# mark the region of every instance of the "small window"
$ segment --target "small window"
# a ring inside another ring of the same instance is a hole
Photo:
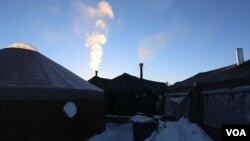
[[[68,118],[73,118],[77,113],[77,106],[72,102],[68,102],[64,105],[63,110],[64,112]]]

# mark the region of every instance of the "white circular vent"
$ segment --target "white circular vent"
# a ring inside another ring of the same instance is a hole
[[[37,51],[37,49],[33,46],[29,44],[23,43],[16,43],[8,45],[8,48],[18,48],[30,50],[35,51]]]
[[[68,118],[73,118],[77,113],[77,106],[72,102],[68,102],[64,105],[63,110],[64,112]]]

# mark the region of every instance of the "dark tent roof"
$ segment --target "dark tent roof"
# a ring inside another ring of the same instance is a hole
[[[102,89],[109,89],[112,85],[111,84],[111,80],[109,79],[98,77],[99,76],[95,76],[88,80],[88,83],[89,81],[92,85],[93,84],[98,87]]]
[[[211,71],[199,73],[198,74],[183,81],[177,83],[167,89],[168,92],[177,92],[190,90],[191,87],[196,83],[198,83],[202,85],[204,89],[210,90],[213,89],[223,88],[227,88],[245,85],[249,85],[250,83],[250,60],[249,60],[244,63],[238,66],[236,64],[217,69]]]
[[[113,79],[112,80],[112,89],[118,90],[131,91],[147,91],[158,92],[164,90],[166,88],[166,84],[164,83],[152,81],[147,80],[138,78],[138,77],[133,76],[126,73],[123,74]]]
[[[153,91],[157,93],[162,93],[167,87],[165,83],[157,82],[144,79],[141,79],[137,77],[125,73],[121,75],[116,77],[116,78],[110,80],[110,79],[103,78],[96,76],[93,77],[89,80],[87,80],[91,83],[104,90],[114,90],[133,91]]]
[[[85,90],[101,91],[100,89],[84,80],[70,71],[41,54],[38,52],[26,49],[14,48],[6,48],[0,50],[0,88],[46,88],[74,89]]]
[[[151,88],[146,86],[141,79],[138,78],[134,76],[130,75],[126,73],[123,74],[117,77],[112,80],[113,84],[113,89],[117,90],[132,91],[143,91],[147,90],[147,91],[151,90]]]
[[[158,82],[149,80],[143,79],[145,85],[146,85],[152,88],[155,92],[160,93],[164,92],[164,90],[168,87],[166,83]]]

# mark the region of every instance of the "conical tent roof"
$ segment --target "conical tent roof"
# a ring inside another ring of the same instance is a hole
[[[22,48],[18,46],[13,48],[14,47],[5,48],[0,50],[0,88],[14,88],[12,87],[19,88],[43,88],[76,89],[85,90],[102,91],[102,90],[84,80],[70,71],[41,54],[35,50],[27,48]],[[29,48],[29,45],[25,46]]]

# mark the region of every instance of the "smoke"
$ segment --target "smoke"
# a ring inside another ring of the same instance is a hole
[[[154,35],[146,38],[142,40],[139,44],[138,51],[137,49],[138,53],[139,59],[140,62],[144,62],[148,59],[154,56],[160,49],[166,45],[166,38],[165,34],[161,33],[158,33]]]
[[[104,1],[100,2],[99,2],[98,6],[97,13],[103,16],[107,16],[111,18],[112,20],[114,18],[114,14],[113,13],[112,8],[108,2]]]
[[[103,52],[102,46],[107,42],[107,39],[105,35],[103,34],[98,33],[94,33],[88,37],[86,41],[86,45],[85,46],[91,49],[90,55],[91,57],[91,62],[89,64],[93,71],[98,70],[99,64],[101,63]]]
[[[98,28],[102,29],[106,29],[107,27],[106,23],[104,23],[106,22],[100,19],[99,19],[97,20],[96,21],[96,25],[94,25]]]
[[[108,39],[107,35],[108,31],[108,27],[107,20],[111,20],[114,19],[114,14],[111,6],[107,1],[103,0],[99,2],[97,7],[92,7],[85,4],[80,1],[76,3],[75,7],[89,27],[90,31],[88,31],[85,42],[85,46],[90,49],[90,61],[89,65],[92,70],[95,71],[99,69],[99,65],[102,61],[103,51],[103,47],[106,43]],[[75,29],[78,34],[81,29],[83,28],[80,28],[87,25],[82,25],[82,21],[80,20],[76,20],[75,23]],[[88,18],[87,20],[85,19]]]

